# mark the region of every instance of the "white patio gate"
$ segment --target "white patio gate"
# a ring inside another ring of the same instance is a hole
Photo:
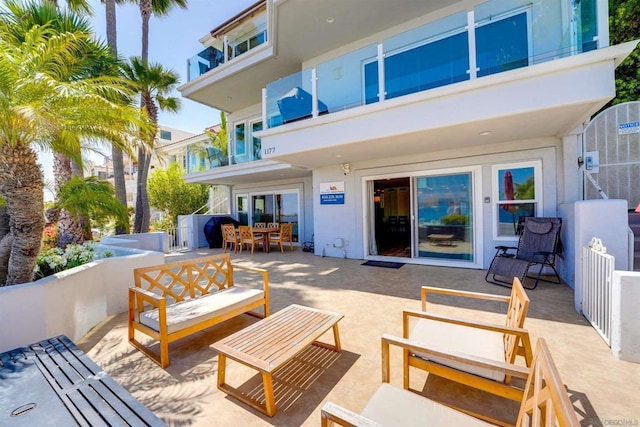
[[[583,284],[581,309],[583,314],[608,345],[611,346],[612,287],[613,279],[613,274],[615,267],[615,257],[606,253],[606,249],[600,240],[594,237],[589,244],[583,248],[582,270]]]

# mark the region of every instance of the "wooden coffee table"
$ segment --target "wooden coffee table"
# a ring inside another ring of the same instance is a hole
[[[211,345],[211,349],[218,352],[218,370],[217,385],[219,389],[271,417],[276,413],[272,374],[277,370],[310,345],[317,345],[337,352],[341,351],[338,324],[343,315],[298,305],[292,305]],[[236,392],[236,389],[225,383],[226,363],[227,357],[258,371],[262,374],[265,399],[265,404]],[[317,339],[332,327],[335,345],[318,342]]]

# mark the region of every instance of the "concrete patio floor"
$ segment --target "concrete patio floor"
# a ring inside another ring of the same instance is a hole
[[[277,413],[271,419],[216,389],[217,354],[208,348],[210,344],[256,321],[254,317],[243,315],[170,345],[171,365],[164,370],[127,343],[126,313],[107,319],[77,343],[97,364],[170,426],[272,426],[320,425],[320,408],[329,400],[357,412],[361,410],[380,383],[380,337],[384,332],[402,336],[402,309],[407,308],[420,309],[420,287],[426,285],[509,295],[509,289],[484,282],[484,271],[405,264],[401,269],[361,266],[363,261],[320,257],[296,249],[292,252],[254,253],[232,254],[232,262],[269,270],[271,310],[275,312],[291,304],[300,304],[345,314],[339,325],[343,352],[337,353],[314,347],[302,353],[274,376]],[[582,425],[637,425],[640,421],[640,365],[614,359],[609,348],[584,318],[573,310],[573,291],[568,286],[541,283],[536,290],[528,291],[531,303],[525,326],[531,333],[533,343],[539,336],[546,339]],[[500,415],[506,422],[513,422],[518,407],[412,369],[411,386],[428,396],[444,401],[470,402],[470,409]],[[433,312],[502,323],[506,305],[443,298],[428,306]],[[227,367],[227,382],[246,391],[260,386],[259,375],[231,361]],[[392,384],[402,387],[401,350],[392,347]],[[167,255],[167,262],[181,258],[202,256],[222,251],[206,249],[174,256]]]

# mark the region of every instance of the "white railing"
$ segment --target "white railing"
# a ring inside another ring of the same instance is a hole
[[[189,246],[190,227],[174,227],[167,230],[169,237],[169,252],[184,251],[188,250]]]
[[[613,273],[615,268],[615,257],[606,253],[606,249],[600,240],[594,237],[589,244],[583,248],[582,273],[583,281],[582,300],[581,309],[583,314],[601,336],[608,345],[611,345],[612,294]]]

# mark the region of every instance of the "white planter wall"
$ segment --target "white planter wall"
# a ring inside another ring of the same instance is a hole
[[[27,345],[54,336],[63,334],[75,341],[81,338],[94,326],[109,316],[125,312],[128,305],[128,289],[133,283],[133,269],[146,266],[164,264],[164,253],[120,248],[112,248],[118,251],[127,251],[130,255],[102,259],[29,283],[4,287],[0,287],[0,311],[2,318],[0,325],[0,352]]]

